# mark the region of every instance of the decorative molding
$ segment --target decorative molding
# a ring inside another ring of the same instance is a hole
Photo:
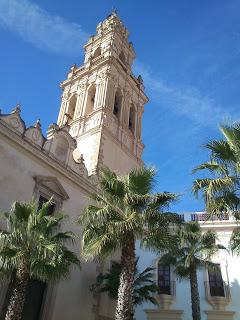
[[[212,310],[208,310],[210,311],[205,311],[205,312],[207,316],[207,320],[234,320],[235,312],[231,311],[222,311]]]
[[[39,149],[39,147],[30,143],[24,137],[19,135],[15,130],[7,125],[7,123],[3,122],[0,115],[0,138],[2,134],[2,136],[16,144],[21,151],[31,154],[31,157],[37,158],[40,161],[45,165],[50,166],[48,167],[57,172],[67,179],[70,179],[73,183],[77,185],[83,190],[88,193],[96,192],[96,187],[92,182],[94,179],[88,176],[86,177],[82,176],[75,171],[65,165],[52,156],[52,154]]]
[[[0,121],[2,121],[8,125],[10,129],[14,130],[17,133],[21,135],[24,134],[24,133],[26,129],[25,123],[22,119],[20,115],[20,110],[17,106],[11,113],[12,114],[0,114]]]
[[[183,310],[169,310],[151,309],[148,309],[144,310],[147,316],[147,320],[182,320]]]
[[[35,125],[35,126],[30,127],[25,130],[24,135],[29,141],[31,143],[40,146],[38,147],[42,147],[46,140],[47,139],[43,136],[42,131],[40,126]]]
[[[48,176],[34,176],[33,179],[35,180],[37,187],[42,186],[48,190],[50,194],[51,193],[54,194],[54,193],[58,195],[61,199],[65,200],[69,199],[69,197],[67,193],[61,184],[56,177]]]

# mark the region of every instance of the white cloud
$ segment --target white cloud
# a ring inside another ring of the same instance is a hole
[[[175,86],[167,84],[160,78],[155,76],[150,69],[141,63],[137,62],[135,66],[135,72],[141,74],[144,80],[144,83],[150,95],[150,100],[154,100],[154,102],[158,102],[166,111],[185,116],[199,125],[204,126],[215,126],[220,122],[225,121],[236,120],[237,116],[239,119],[239,114],[225,110],[223,106],[217,104],[215,100],[203,95],[200,91],[195,88],[189,88],[181,89]]]
[[[49,50],[56,53],[60,53],[68,55],[78,55],[81,47],[89,35],[81,29],[83,28],[78,24],[69,22],[58,16],[51,15],[37,5],[32,3],[28,0],[0,0],[0,25],[16,33],[26,41],[41,49]]]

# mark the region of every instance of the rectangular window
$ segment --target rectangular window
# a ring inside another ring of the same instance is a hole
[[[45,204],[49,199],[48,199],[45,197],[41,195],[40,195],[38,203],[38,209],[39,211],[42,207],[44,203]],[[55,203],[52,202],[49,207],[48,211],[48,215],[52,215],[55,209],[55,205],[56,207]]]
[[[170,270],[170,266],[166,266],[159,264],[158,265],[158,290],[159,294],[164,294],[171,295],[171,279]]]
[[[208,270],[209,283],[210,291],[210,295],[213,296],[220,296],[224,297],[225,296],[223,279],[222,278],[221,269],[219,264],[216,264],[214,267]]]

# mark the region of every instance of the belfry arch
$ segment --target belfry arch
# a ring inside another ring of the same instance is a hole
[[[123,99],[121,90],[118,88],[116,91],[114,99],[113,112],[113,113],[120,121],[122,107],[122,103]]]
[[[136,124],[136,109],[133,103],[132,104],[131,102],[129,111],[128,126],[129,130],[134,134],[135,134]]]
[[[94,108],[95,101],[96,95],[96,87],[94,84],[92,85],[88,88],[87,94],[87,98],[85,110],[85,116],[87,116],[93,112]]]
[[[101,56],[102,52],[101,48],[99,47],[94,51],[93,55],[93,59],[97,58],[97,57]]]
[[[74,120],[75,111],[76,109],[77,99],[77,95],[74,94],[70,99],[68,105],[67,113],[66,114],[68,118],[68,123]]]

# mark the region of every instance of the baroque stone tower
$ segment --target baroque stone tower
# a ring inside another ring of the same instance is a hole
[[[82,154],[89,173],[94,173],[102,165],[107,166],[113,170],[123,173],[142,164],[141,156],[143,149],[141,138],[141,125],[144,106],[148,99],[144,93],[143,81],[140,75],[137,79],[132,73],[132,65],[135,55],[132,43],[129,43],[127,30],[115,12],[114,12],[98,25],[96,35],[91,36],[84,47],[85,51],[84,63],[80,68],[75,65],[71,68],[66,80],[60,84],[63,91],[61,105],[58,120],[58,125],[68,127],[70,134],[77,140],[77,148],[74,153],[74,157],[79,158]]]

